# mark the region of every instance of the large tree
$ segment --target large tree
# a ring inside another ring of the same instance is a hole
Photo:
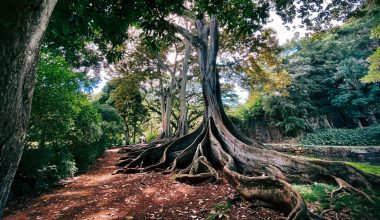
[[[0,193],[0,219],[5,206],[10,188],[20,160],[23,149],[30,112],[35,78],[35,70],[37,63],[42,38],[57,0],[41,0],[27,1],[20,0],[16,1],[1,1],[0,6],[0,86],[1,90],[0,95]]]
[[[193,132],[181,137],[159,145],[151,144],[143,148],[127,147],[123,150],[128,154],[119,165],[127,166],[119,173],[130,173],[154,170],[159,170],[176,174],[174,179],[188,183],[196,183],[213,182],[220,178],[220,170],[227,179],[245,199],[254,199],[262,204],[273,206],[284,210],[287,214],[289,219],[305,219],[312,216],[307,210],[305,203],[299,193],[293,189],[290,183],[308,183],[316,181],[335,182],[342,188],[355,189],[351,186],[378,187],[380,182],[379,178],[361,171],[343,163],[314,160],[306,160],[292,157],[267,149],[261,144],[244,136],[236,129],[226,115],[223,109],[217,64],[220,24],[224,29],[239,35],[253,34],[262,27],[268,17],[271,2],[232,1],[207,1],[173,2],[173,8],[167,6],[165,10],[160,9],[164,1],[157,1],[141,7],[148,7],[146,16],[142,25],[145,29],[149,41],[154,38],[169,39],[177,33],[183,36],[197,49],[202,82],[204,101],[204,119],[200,127]],[[301,13],[304,23],[321,27],[324,22],[335,16],[342,17],[354,10],[360,1],[334,1],[323,8],[322,1],[316,1],[301,1],[296,3],[291,1],[275,1],[274,5],[285,20],[291,20],[296,14]],[[189,29],[174,23],[176,17],[181,17],[191,22],[192,26]],[[313,20],[314,12],[321,12]]]

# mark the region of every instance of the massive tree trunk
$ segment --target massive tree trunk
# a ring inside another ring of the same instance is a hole
[[[30,112],[35,78],[35,70],[39,55],[41,40],[48,23],[49,19],[57,0],[31,0],[27,1],[23,0],[6,0],[0,2],[0,110],[0,210],[0,219],[4,210],[12,182],[15,174],[22,154]]]
[[[306,219],[310,217],[304,201],[298,192],[289,183],[337,182],[341,187],[350,185],[369,187],[380,187],[380,179],[374,175],[368,174],[343,163],[314,160],[307,160],[296,158],[274,151],[266,149],[263,145],[242,135],[234,126],[225,114],[221,100],[220,87],[216,66],[216,60],[218,48],[218,30],[217,19],[214,15],[210,20],[210,24],[206,25],[204,20],[196,20],[197,34],[196,39],[187,32],[179,28],[179,32],[183,31],[183,35],[189,39],[198,50],[199,64],[202,75],[202,85],[205,107],[203,124],[193,132],[165,143],[155,144],[150,144],[143,148],[129,147],[122,149],[120,153],[128,153],[118,165],[125,166],[119,173],[131,173],[148,171],[152,170],[175,174],[175,180],[193,184],[217,181],[220,172],[245,199],[253,200],[257,203],[282,209],[288,215],[288,219]]]
[[[178,137],[184,136],[188,131],[187,110],[186,88],[187,86],[187,78],[189,63],[189,58],[191,51],[191,47],[190,43],[186,40],[185,41],[185,50],[183,62],[183,66],[181,74],[180,103],[180,115],[178,127]]]

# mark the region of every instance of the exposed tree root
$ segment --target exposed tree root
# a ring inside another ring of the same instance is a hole
[[[369,202],[374,203],[373,199],[367,194],[363,191],[356,188],[352,186],[345,181],[337,177],[333,176],[332,177],[338,185],[339,187],[331,192],[330,195],[330,208],[322,211],[321,216],[331,211],[334,211],[333,202],[334,197],[339,193],[345,190],[351,192],[355,193],[362,196],[368,200]],[[338,219],[337,213],[336,215],[336,219]]]
[[[288,219],[300,219],[317,218],[308,212],[304,201],[298,192],[289,183],[336,182],[340,187],[331,194],[331,198],[341,190],[346,189],[357,193],[365,197],[370,201],[374,202],[368,195],[353,186],[359,186],[371,188],[380,186],[379,178],[373,175],[365,173],[345,163],[314,160],[307,160],[291,157],[281,153],[265,149],[259,144],[252,141],[250,146],[239,139],[224,125],[222,120],[216,122],[211,118],[195,131],[180,138],[156,144],[149,144],[140,148],[133,146],[126,146],[122,151],[128,153],[118,165],[124,167],[118,173],[132,173],[156,170],[174,174],[175,180],[191,184],[214,182],[219,179],[217,169],[222,170],[224,175],[240,194],[245,199],[258,201],[262,204],[279,208],[288,214]]]

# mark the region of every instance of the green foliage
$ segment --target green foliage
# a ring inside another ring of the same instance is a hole
[[[288,45],[285,52],[284,66],[294,78],[292,84],[289,88],[289,96],[287,100],[294,104],[299,113],[294,114],[290,111],[290,115],[306,119],[320,117],[324,117],[335,127],[358,127],[362,123],[369,124],[374,123],[374,117],[379,111],[379,85],[375,84],[364,84],[359,80],[366,74],[368,65],[365,60],[368,56],[378,44],[378,41],[370,39],[370,31],[379,13],[379,10],[373,10],[364,18],[353,20],[343,26],[322,34],[317,34],[310,38]]]
[[[364,77],[360,80],[366,83],[372,83],[379,82],[380,80],[380,47],[377,47],[376,51],[366,59],[368,60],[369,64],[368,71],[369,69],[368,74],[364,76]],[[371,37],[375,39],[379,39],[380,37],[380,16],[378,16],[376,20],[377,24],[372,28],[371,33]]]
[[[22,159],[21,159],[13,187],[12,191],[16,196],[21,195],[25,195],[25,193],[33,193],[47,190],[61,179],[73,176],[78,170],[73,156],[67,148],[58,148],[50,146],[36,148],[28,147],[24,150]]]
[[[370,56],[369,55],[368,60],[370,64],[368,74],[361,79],[363,82],[368,83],[376,82],[380,81],[380,47],[378,47],[376,51]]]
[[[82,73],[76,73],[72,71],[70,66],[65,61],[62,57],[51,56],[50,54],[42,54],[39,63],[31,115],[29,135],[28,139],[32,142],[36,141],[41,145],[45,145],[45,143],[52,143],[56,145],[66,144],[67,139],[75,125],[75,121],[77,116],[80,111],[80,107],[84,101],[86,103],[86,98],[81,91],[81,87],[88,84],[85,77]]]
[[[375,198],[375,204],[370,203],[367,199],[354,193],[342,192],[337,194],[334,198],[332,202],[332,206],[334,211],[339,212],[346,208],[349,209],[349,214],[352,219],[379,219],[380,215],[380,201],[377,197],[380,195],[380,191],[366,192]],[[330,208],[330,193],[338,186],[334,186],[320,183],[315,183],[312,185],[292,185],[296,190],[300,192],[300,193],[307,203],[313,203],[316,213],[319,214],[324,210]]]
[[[239,120],[241,129],[251,134],[255,123],[263,123],[269,126],[274,125],[280,130],[283,136],[296,136],[304,132],[332,127],[339,128],[354,128],[364,126],[368,126],[377,122],[380,116],[380,88],[379,83],[363,84],[360,79],[368,72],[368,64],[366,59],[378,45],[378,41],[371,38],[370,33],[373,26],[378,22],[379,10],[375,8],[362,18],[354,19],[340,27],[321,33],[317,33],[308,38],[285,45],[281,56],[283,63],[281,68],[286,70],[292,78],[291,83],[285,88],[285,92],[269,93],[262,89],[261,93],[251,95],[256,105],[248,104],[241,109],[239,114],[235,114]],[[355,136],[345,137],[347,130],[335,130],[328,132],[306,135],[303,139],[303,143],[312,144],[362,145],[379,144],[376,129],[369,129],[368,134],[373,136],[366,137],[359,132],[351,132]],[[260,86],[263,71],[257,66],[252,66],[249,70],[260,78],[255,78],[254,87]]]
[[[69,64],[61,57],[54,56],[48,53],[43,53],[40,59],[32,108],[30,125],[28,136],[28,142],[22,157],[13,187],[14,194],[19,195],[43,191],[50,188],[61,179],[70,177],[89,168],[104,151],[109,146],[121,143],[123,128],[122,120],[113,108],[105,105],[95,105],[89,102],[87,95],[82,91],[90,84],[83,73],[74,72]]]
[[[100,138],[99,143],[103,143],[101,144],[105,146],[110,146],[121,145],[122,143],[124,129],[124,125],[122,117],[118,114],[115,108],[109,105],[105,104],[96,104],[96,107],[98,111],[102,118],[101,126],[102,134]]]
[[[123,1],[123,2],[112,0],[87,0],[83,1],[75,0],[59,0],[56,6],[51,17],[44,41],[55,54],[64,55],[66,60],[75,66],[84,66],[97,65],[102,61],[103,57],[99,55],[99,49],[110,61],[122,57],[122,51],[119,46],[127,39],[128,27],[137,20],[142,12],[143,8],[136,7],[137,1]],[[97,51],[94,50],[91,44],[96,45]]]
[[[128,75],[123,77],[113,79],[110,83],[115,89],[110,92],[110,97],[116,109],[124,120],[126,130],[130,138],[135,142],[136,141],[136,137],[141,131],[141,125],[147,118],[148,110],[143,104],[143,96],[140,90],[140,77],[133,77],[133,75]]]
[[[283,134],[291,136],[294,136],[298,134],[302,131],[307,130],[308,126],[305,121],[304,119],[293,116],[289,116],[282,121],[277,123],[277,124],[275,125],[281,129]]]
[[[252,123],[259,121],[265,118],[265,112],[263,108],[262,101],[262,99],[256,100],[252,100],[251,98],[245,105],[241,106],[233,111],[229,111],[229,117],[230,119],[234,124],[238,128],[245,134],[248,135],[253,133],[254,131],[254,127]]]
[[[214,208],[210,213],[208,217],[206,218],[207,220],[222,219],[225,217],[229,218],[227,217],[229,216],[225,215],[226,211],[232,207],[232,201],[227,201],[227,202],[215,204],[214,207]]]
[[[380,166],[372,165],[368,163],[364,163],[350,162],[344,162],[352,166],[365,172],[370,173],[375,175],[380,176]]]
[[[333,191],[335,187],[334,186],[321,183],[315,183],[312,185],[293,185],[293,186],[302,196],[306,202],[318,202],[321,204],[320,205],[316,211],[319,213],[325,209],[329,208],[329,203],[330,199],[329,194]]]
[[[150,142],[156,140],[158,137],[159,139],[159,134],[157,133],[151,132],[153,133],[149,132],[146,136],[146,142]]]
[[[380,145],[380,125],[375,125],[369,127],[353,129],[331,129],[319,131],[312,133],[307,133],[302,136],[299,142],[306,145],[335,145],[358,146],[367,146]]]

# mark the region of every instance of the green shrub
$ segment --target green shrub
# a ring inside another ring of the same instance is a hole
[[[311,145],[338,145],[359,146],[363,146],[380,145],[380,125],[376,125],[378,124],[372,126],[363,128],[351,129],[332,129],[317,131],[313,133],[308,133],[303,135],[300,140],[300,144]]]
[[[32,148],[26,148],[23,153],[23,156],[20,162],[13,186],[12,192],[16,195],[22,195],[44,191],[49,189],[61,179],[73,176],[78,170],[74,161],[74,157],[68,149],[64,147],[58,148],[57,147],[45,146],[46,147]]]
[[[289,116],[282,121],[277,123],[276,126],[279,127],[282,133],[287,136],[295,136],[301,132],[309,129],[309,127],[307,123],[306,123],[304,119],[293,116]]]
[[[151,133],[149,132],[146,136],[146,141],[149,142],[156,140],[158,138],[159,134],[156,132]]]
[[[95,144],[93,145],[75,146],[73,152],[73,153],[79,172],[83,172],[87,170],[96,162],[98,157],[99,157],[103,154],[106,149],[106,147],[102,145],[99,145]]]

